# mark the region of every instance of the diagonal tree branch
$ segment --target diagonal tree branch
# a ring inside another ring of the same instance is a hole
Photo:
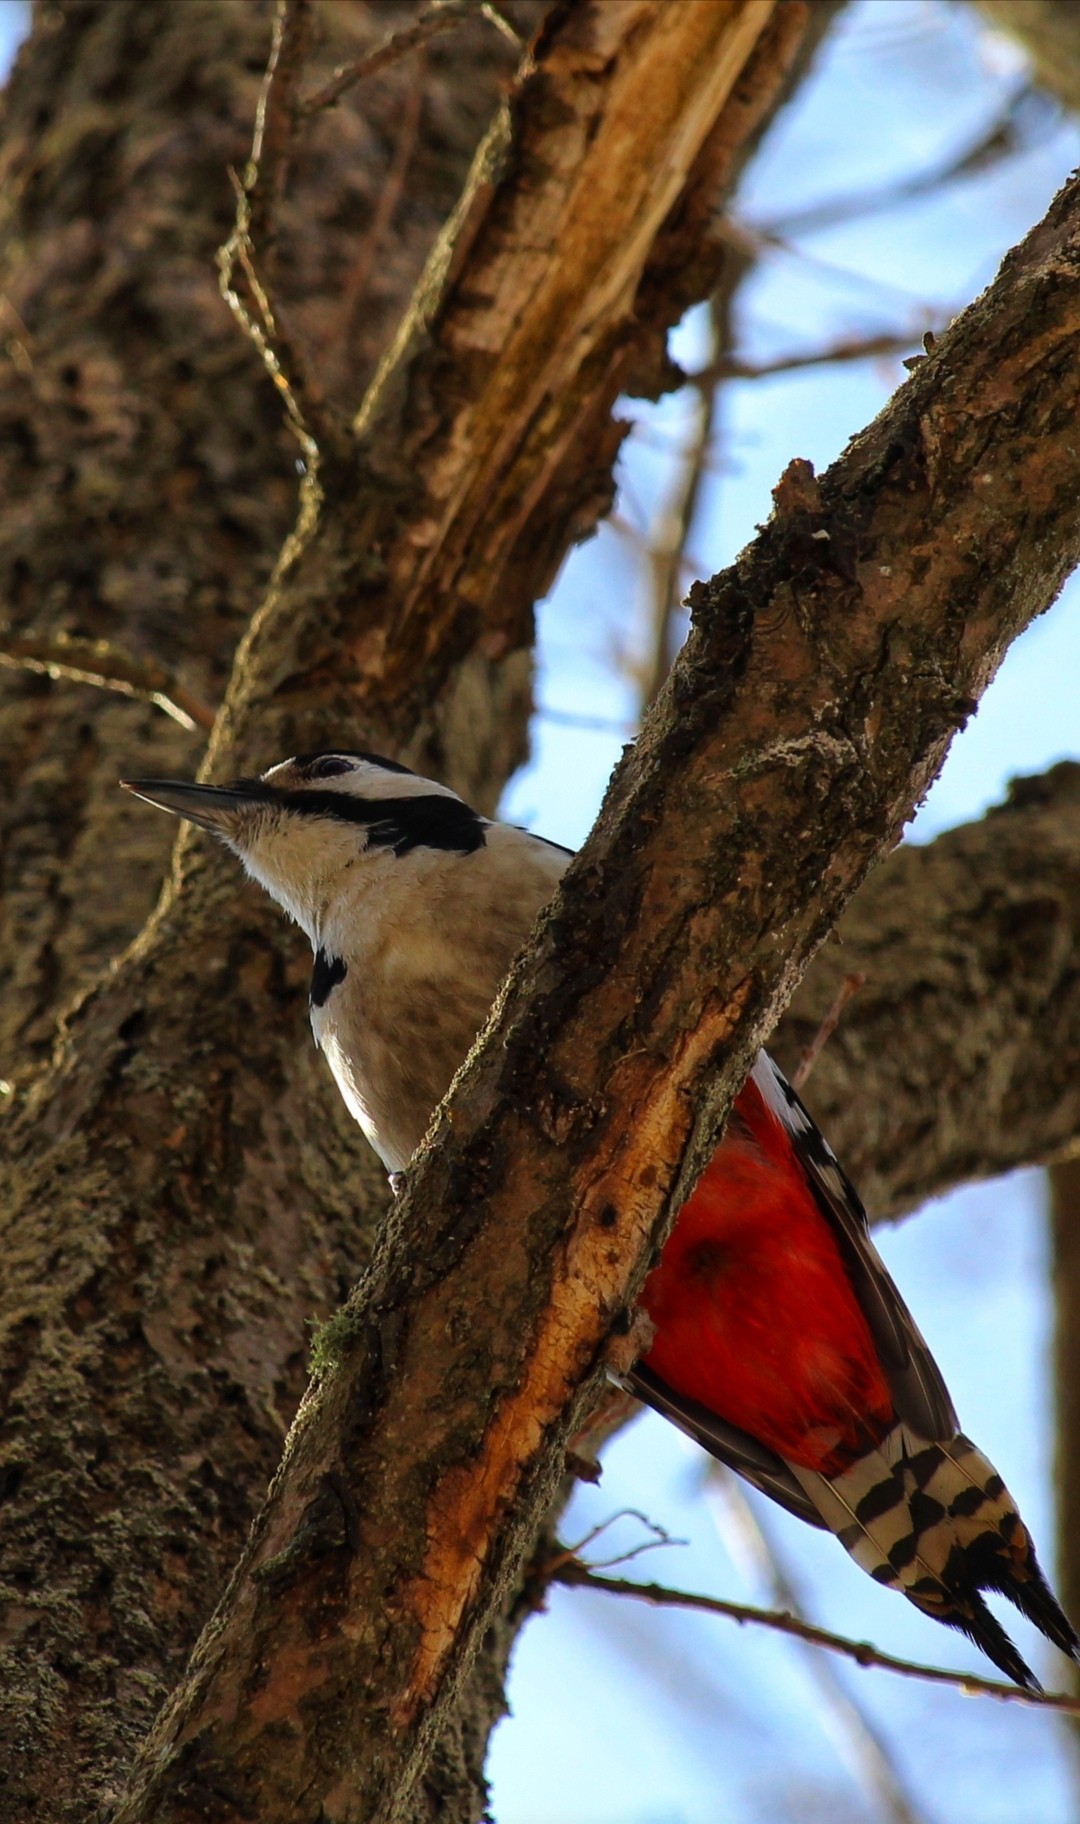
[[[980,1695],[1074,1716],[1080,1715],[1080,1699],[1069,1695],[1029,1690],[977,1675],[907,1660],[808,1622],[791,1612],[765,1609],[651,1583],[642,1585],[632,1580],[601,1576],[587,1565],[572,1559],[552,1573],[553,1580],[571,1586],[627,1597],[659,1607],[675,1607],[728,1617],[741,1625],[761,1626],[845,1657],[864,1667],[877,1668],[972,1695]]]
[[[309,115],[334,106],[349,89],[397,61],[423,48],[436,36],[454,29],[470,16],[486,16],[481,0],[438,0],[438,4],[426,6],[411,24],[390,34],[357,59],[338,67],[326,82],[300,100],[299,113]],[[493,20],[515,38],[513,28],[499,20]]]
[[[428,684],[460,657],[464,639],[491,653],[513,652],[532,641],[532,604],[546,587],[570,537],[584,536],[610,501],[610,470],[627,427],[611,420],[619,391],[664,383],[666,332],[686,299],[670,275],[690,269],[695,296],[707,295],[724,258],[714,204],[795,55],[807,17],[803,8],[752,0],[671,10],[647,0],[620,0],[620,4],[557,7],[523,68],[517,113],[497,116],[442,245],[356,419],[356,432],[369,467],[367,497],[378,505],[379,576],[368,579],[370,619],[360,650],[352,713],[372,714],[385,694],[403,691],[420,668]]]
[[[137,658],[119,651],[105,641],[76,640],[59,633],[49,639],[21,633],[0,622],[0,665],[91,685],[149,701],[188,731],[198,728],[208,731],[213,725],[215,711],[157,661]]]
[[[855,970],[866,977],[814,1068],[804,1096],[858,1183],[874,1216],[891,1219],[958,1184],[1052,1159],[1070,1147],[1080,1132],[1080,768],[1064,762],[1042,777],[1016,781],[1006,802],[981,821],[947,833],[931,845],[902,847],[867,881],[797,993],[772,1043],[778,1059],[792,1072],[846,976]]]
[[[598,1391],[611,1329],[631,1307],[672,1207],[688,1192],[751,1058],[808,959],[874,861],[894,840],[1015,634],[1051,600],[1079,555],[1076,332],[1080,324],[1080,180],[1071,181],[980,301],[961,317],[880,417],[818,483],[806,463],[792,462],[776,491],[775,517],[733,570],[694,590],[692,635],[533,947],[516,968],[385,1233],[364,1283],[330,1334],[338,1364],[308,1395],[250,1545],[177,1695],[152,1736],[117,1820],[191,1820],[221,1784],[254,1815],[399,1819],[474,1652],[551,1499],[569,1438]]]

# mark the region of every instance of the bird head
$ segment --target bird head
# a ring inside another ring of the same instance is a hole
[[[428,850],[469,854],[485,845],[486,822],[448,788],[418,775],[397,762],[367,752],[341,751],[292,756],[254,778],[241,778],[224,787],[161,779],[124,780],[122,786],[139,798],[209,831],[227,844],[248,871],[317,942],[325,910],[346,881],[355,889],[368,876],[373,884],[409,856],[415,866]]]

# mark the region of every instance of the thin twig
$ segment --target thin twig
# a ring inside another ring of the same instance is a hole
[[[929,303],[926,297],[904,286],[836,261],[812,254],[803,246],[765,228],[761,228],[728,216],[717,223],[715,231],[718,238],[737,250],[755,256],[774,258],[782,256],[864,292],[901,301],[934,321],[949,321],[954,312],[948,312],[944,306]]]
[[[250,235],[250,210],[247,194],[234,174],[237,197],[236,217],[232,234],[218,251],[219,290],[244,332],[255,346],[283,402],[287,420],[303,451],[309,477],[318,470],[319,446],[301,406],[297,391],[303,391],[306,405],[311,409],[311,399],[307,388],[295,389],[274,345],[280,340],[278,322],[269,298],[256,272]],[[234,284],[234,277],[237,264],[244,273],[258,312],[259,322],[252,316]]]
[[[321,443],[336,444],[340,434],[324,396],[293,333],[257,270],[252,232],[256,212],[270,235],[273,206],[279,200],[298,112],[295,92],[307,40],[311,0],[278,0],[271,46],[257,109],[251,151],[242,179],[230,172],[237,197],[233,231],[218,251],[219,290],[243,330],[255,346],[283,402],[287,420],[302,449],[305,461],[304,523],[307,527],[320,499],[317,477]],[[244,275],[256,315],[249,310],[234,282],[238,265]],[[271,167],[263,171],[264,151]]]
[[[641,713],[643,717],[662,688],[674,657],[674,624],[683,596],[682,580],[686,550],[719,425],[720,393],[715,370],[724,352],[730,350],[732,335],[732,304],[748,263],[732,252],[726,260],[722,286],[710,303],[710,360],[700,374],[691,377],[696,393],[692,426],[683,449],[681,466],[670,500],[659,517],[657,533],[647,549],[653,583],[649,645],[641,691]]]
[[[279,0],[275,17],[271,48],[257,104],[251,153],[243,175],[243,185],[250,205],[250,232],[265,251],[276,231],[276,212],[283,193],[299,118],[298,84],[309,49],[313,25],[312,0]]]
[[[521,48],[525,41],[504,11],[494,0],[480,0],[480,12],[517,48]]]
[[[439,3],[426,6],[413,23],[389,35],[362,56],[337,68],[326,83],[299,101],[299,114],[309,116],[332,106],[350,89],[363,80],[392,65],[446,31],[454,29],[469,17],[485,15],[504,30],[508,24],[496,11],[480,4],[478,0],[439,0]],[[511,30],[516,43],[518,36]]]
[[[1080,1697],[1033,1691],[975,1675],[898,1658],[866,1642],[859,1642],[801,1620],[787,1612],[767,1610],[655,1584],[638,1584],[632,1581],[598,1576],[581,1563],[569,1563],[556,1570],[553,1580],[570,1586],[590,1588],[643,1601],[655,1606],[676,1607],[722,1615],[741,1624],[759,1625],[845,1656],[861,1666],[887,1670],[902,1676],[952,1688],[966,1695],[984,1695],[1004,1701],[1013,1701],[1072,1715],[1080,1715]]]
[[[732,355],[722,355],[703,369],[686,375],[688,382],[698,385],[709,381],[729,379],[754,380],[831,365],[849,363],[869,358],[901,356],[915,346],[930,327],[928,323],[923,329],[879,333],[862,337],[849,337],[816,350],[796,351],[762,362],[748,361]]]
[[[796,1091],[801,1091],[812,1072],[825,1046],[836,1030],[846,1005],[865,984],[866,976],[864,972],[853,972],[845,976],[834,1000],[808,1047],[803,1050],[799,1064],[792,1079],[792,1085]]]
[[[836,1660],[815,1651],[808,1643],[800,1642],[811,1674],[818,1687],[824,1720],[849,1766],[893,1824],[922,1824],[921,1816],[910,1797],[886,1741],[844,1682]],[[731,1554],[750,1560],[753,1573],[766,1584],[768,1602],[773,1610],[787,1611],[803,1621],[806,1617],[798,1591],[736,1475],[716,1462],[710,1462],[706,1474],[706,1492],[719,1528]]]
[[[544,705],[537,705],[535,711],[537,718],[555,725],[592,732],[617,735],[624,739],[632,737],[636,733],[637,724],[630,720],[622,720],[584,713],[558,709]]]
[[[686,1545],[687,1541],[672,1535],[662,1526],[650,1520],[642,1511],[635,1508],[622,1508],[595,1526],[576,1544],[559,1549],[553,1558],[544,1562],[540,1568],[545,1579],[549,1581],[565,1565],[583,1562],[579,1555],[621,1519],[636,1519],[646,1528],[652,1537],[608,1559],[596,1561],[587,1567],[591,1572],[631,1562],[645,1553],[674,1545]]]
[[[707,452],[713,440],[718,412],[718,390],[707,377],[694,381],[695,394],[692,424],[681,454],[682,459],[670,497],[656,517],[656,529],[647,551],[652,586],[649,618],[648,643],[641,684],[640,713],[643,718],[662,688],[674,656],[674,622],[682,599],[682,558],[700,497]],[[716,353],[717,318],[715,308],[709,313],[712,326],[712,354]]]
[[[103,688],[126,696],[151,702],[187,730],[213,728],[215,711],[181,684],[171,672],[155,661],[138,659],[102,641],[79,640],[60,633],[47,637],[25,635],[0,622],[0,665]]]

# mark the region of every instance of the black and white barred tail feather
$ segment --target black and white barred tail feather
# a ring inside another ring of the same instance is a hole
[[[849,1279],[873,1336],[893,1399],[896,1421],[879,1442],[832,1476],[796,1464],[667,1385],[647,1364],[639,1363],[627,1381],[630,1390],[670,1418],[715,1456],[802,1520],[832,1530],[862,1569],[879,1582],[900,1592],[930,1617],[963,1632],[1011,1679],[1027,1689],[1039,1689],[1032,1672],[981,1596],[985,1589],[1002,1594],[1050,1640],[1074,1659],[1080,1659],[1080,1642],[1046,1582],[1014,1502],[993,1465],[963,1434],[938,1367],[875,1248],[861,1201],[797,1095],[767,1054],[760,1053],[752,1080],[791,1140],[792,1151],[840,1248]]]
[[[991,1462],[962,1434],[940,1371],[873,1245],[863,1204],[801,1101],[768,1055],[761,1053],[753,1077],[790,1134],[797,1157],[843,1249],[848,1271],[876,1340],[894,1398],[898,1422],[877,1447],[831,1480],[791,1464],[785,1466],[853,1557],[876,1580],[901,1591],[928,1615],[966,1633],[1008,1677],[1028,1689],[1038,1689],[1037,1681],[979,1592],[1000,1592],[1050,1640],[1074,1659],[1080,1659],[1080,1640],[1048,1587],[1012,1497]]]
[[[1002,1594],[1063,1652],[1080,1660],[1080,1640],[1058,1605],[1038,1565],[1030,1538],[1004,1483],[992,1464],[962,1433],[945,1442],[926,1443],[899,1423],[877,1448],[832,1480],[792,1465],[791,1471],[835,1535],[864,1570],[879,1582],[897,1590],[934,1619],[963,1632],[1012,1680],[1028,1690],[1039,1690],[1037,1679],[979,1593],[988,1589]]]

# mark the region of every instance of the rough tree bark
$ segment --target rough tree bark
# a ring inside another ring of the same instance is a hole
[[[295,443],[283,424],[279,399],[218,295],[214,258],[235,207],[227,171],[245,160],[274,12],[271,4],[93,2],[42,5],[3,98],[0,181],[5,199],[0,320],[8,360],[0,368],[0,620],[46,640],[59,633],[99,640],[178,672],[209,705],[221,700],[234,652],[295,514]],[[136,933],[152,906],[169,852],[169,831],[115,815],[117,773],[192,771],[205,735],[183,731],[154,709],[94,690],[0,670],[0,856],[0,1077],[16,1077],[51,1044],[53,1021],[78,987]],[[362,300],[344,282],[375,216],[417,69],[401,66],[309,128],[295,153],[295,203],[284,202],[278,229],[291,250],[280,288],[328,386],[360,397],[457,193],[515,56],[501,35],[477,20],[431,50],[413,160],[423,177],[382,243]],[[409,15],[408,6],[320,7],[312,80]],[[478,688],[473,713],[506,729],[506,746],[520,750],[525,695],[487,707]]]
[[[804,1096],[850,1169],[876,1219],[891,1219],[955,1185],[1050,1160],[1071,1146],[1080,1129],[1080,766],[1062,763],[1044,776],[1015,781],[1006,804],[926,847],[903,847],[869,878],[836,931],[841,942],[824,947],[794,999],[772,1045],[779,1060],[793,1072],[850,972],[866,977],[816,1064]]]
[[[899,831],[1014,635],[1054,597],[1080,552],[1074,505],[1080,462],[1074,430],[1080,383],[1072,353],[1080,320],[1080,180],[1075,180],[885,411],[820,482],[796,461],[777,488],[774,520],[732,571],[693,591],[694,629],[635,751],[618,770],[598,826],[504,995],[384,1233],[364,1284],[333,1329],[334,1362],[303,1406],[284,1462],[229,1591],[145,1752],[117,1820],[156,1824],[205,1817],[217,1794],[240,1815],[389,1820],[407,1815],[411,1790],[473,1654],[554,1491],[570,1430],[595,1396],[611,1328],[631,1307],[670,1210],[689,1189],[757,1044],[856,885]]]
[[[0,1816],[85,1818],[159,1699],[237,1548],[297,1391],[305,1319],[335,1296],[344,1259],[358,1267],[384,1193],[310,1061],[299,990],[305,967],[250,896],[243,902],[225,860],[182,842],[166,899],[118,970],[95,985],[72,1013],[51,1066],[10,1100],[2,1173],[6,1255],[2,1536],[6,1593]],[[354,739],[413,753],[484,795],[515,746],[491,705],[520,702],[531,599],[564,537],[589,525],[610,490],[609,406],[628,376],[656,375],[665,324],[714,279],[723,248],[709,221],[740,146],[773,106],[807,18],[802,5],[748,0],[673,15],[657,4],[597,5],[558,7],[508,105],[512,126],[470,190],[455,262],[425,289],[427,324],[403,347],[399,383],[357,457],[326,452],[323,519],[299,566],[282,575],[245,654],[214,752],[224,767],[251,766],[347,725]],[[608,180],[620,158],[645,232],[630,234],[585,321],[536,280],[532,223],[560,236],[573,190],[573,136],[602,134],[609,96],[648,135],[653,162],[642,171],[633,138],[612,146]],[[181,221],[187,189],[206,173],[164,156],[193,137],[184,114],[203,67],[165,49],[169,7],[139,36],[129,7],[60,9],[88,38],[66,40],[72,84],[107,93],[149,57],[170,122],[159,143],[131,102],[139,171],[168,178],[153,208]],[[499,360],[508,322],[528,368],[559,353],[550,399],[511,401],[512,458],[527,508],[512,542],[484,543],[486,503],[453,486],[452,451],[458,448],[462,481],[490,423],[469,404]],[[441,616],[411,623],[428,671],[369,688],[404,557],[426,512],[445,542],[428,584]],[[19,70],[28,123],[48,101],[49,49],[43,25]],[[58,625],[138,643],[140,622],[81,620],[59,585]],[[95,790],[105,775],[107,744],[123,744],[126,766],[163,764],[93,719]],[[586,352],[571,424],[561,417],[568,361]],[[38,718],[73,702],[66,689],[29,685]],[[551,409],[551,434],[573,439],[556,471],[535,418]],[[107,498],[100,523],[87,514],[86,548],[107,547],[115,510]],[[130,708],[86,695],[76,714],[93,718]],[[185,330],[188,362],[196,360],[202,289]],[[397,439],[427,431],[405,477]],[[182,12],[205,25],[249,11],[211,7]],[[237,482],[237,498],[259,493],[261,469],[253,462]],[[212,554],[222,541],[207,498],[204,532]],[[691,109],[672,107],[671,57]],[[87,928],[86,954],[117,935]],[[249,104],[263,62],[248,52]],[[27,1000],[36,1018],[48,1004],[31,982]],[[134,156],[121,141],[117,192]],[[78,156],[93,169],[93,147],[76,134]],[[485,1697],[485,1725],[498,1713],[498,1691]],[[195,491],[214,492],[195,458]],[[651,100],[635,109],[647,64]],[[183,295],[189,264],[165,288]],[[320,359],[341,328],[323,326]],[[218,228],[198,234],[201,259]],[[658,18],[680,22],[656,41]],[[446,87],[474,80],[469,64]],[[240,457],[220,456],[230,478]]]
[[[0,376],[2,495],[0,617],[48,640],[58,632],[94,637],[177,670],[212,703],[220,696],[237,644],[295,513],[295,446],[262,368],[218,296],[213,258],[234,210],[227,170],[245,159],[272,26],[272,5],[125,4],[41,6],[3,101],[5,364]],[[42,1568],[35,1541],[4,1556],[4,1631],[11,1705],[0,1763],[0,1815],[23,1821],[46,1803],[84,1818],[93,1787],[63,1766],[109,1765],[138,1726],[198,1622],[193,1592],[219,1577],[269,1472],[301,1380],[304,1319],[342,1296],[365,1250],[355,1201],[369,1185],[371,1218],[384,1200],[381,1182],[331,1098],[292,1187],[307,1213],[258,1267],[273,1214],[273,1171],[250,1206],[254,1225],[207,1222],[170,1254],[145,1238],[147,1329],[137,1348],[154,1350],[154,1311],[191,1279],[191,1349],[129,1389],[130,1457],[143,1465],[122,1496],[129,1517],[146,1508],[146,1530],[100,1524],[122,1482],[93,1385],[93,1338],[110,1290],[99,1276],[91,1205],[75,1197],[60,1217],[63,1257],[33,1213],[9,1224],[4,1332],[4,1498],[13,1503],[27,1464],[19,1432],[45,1427],[36,1474],[57,1477],[44,1509],[65,1513],[74,1469],[87,1491],[53,1537],[61,1574]],[[169,830],[116,815],[116,775],[129,769],[193,771],[199,748],[157,711],[91,690],[3,672],[0,1075],[19,1082],[75,988],[140,928],[169,855]],[[295,195],[281,204],[278,226],[293,252],[280,286],[327,383],[358,399],[417,280],[516,57],[502,38],[478,20],[429,52],[426,71],[402,64],[309,129],[294,156]],[[281,1144],[321,1089],[302,1025],[302,967],[276,923],[255,900],[230,955],[269,1027],[260,1061],[295,1054],[296,1101],[282,1103]],[[311,82],[412,14],[409,6],[320,7]],[[172,1521],[145,1440],[167,1436],[176,1410],[184,1411],[192,1499]],[[487,701],[479,679],[471,705],[479,748],[519,749],[527,697],[501,689]],[[370,238],[418,85],[411,163],[418,180],[376,246]],[[227,1020],[221,1089],[242,1064],[244,1018]],[[198,1420],[200,1406],[233,1414],[216,1454]],[[35,1339],[52,1362],[36,1408],[31,1359]],[[91,1626],[66,1608],[71,1585],[88,1590]],[[242,1310],[249,1338],[210,1360]],[[120,1303],[112,1330],[140,1329],[135,1305]],[[39,1638],[43,1605],[61,1618],[49,1641]],[[523,27],[545,10],[529,3],[510,8]],[[67,1692],[79,1689],[80,1727],[71,1731]],[[149,1540],[144,1570],[135,1569],[134,1537]],[[347,1201],[333,1191],[339,1175],[352,1178]],[[226,1178],[249,1158],[235,1145]]]
[[[243,163],[269,36],[273,7],[205,4],[43,8],[6,99],[8,366],[3,377],[5,495],[3,615],[40,634],[90,634],[179,668],[211,702],[220,696],[236,645],[294,514],[295,447],[281,420],[280,403],[217,295],[213,258],[233,207],[226,166]],[[198,1620],[190,1591],[219,1576],[271,1468],[301,1380],[304,1319],[341,1297],[367,1247],[355,1200],[369,1186],[368,1223],[384,1201],[381,1182],[332,1099],[323,1102],[322,1146],[307,1146],[294,1188],[308,1211],[245,1297],[229,1297],[259,1255],[266,1200],[254,1229],[205,1226],[202,1240],[156,1260],[166,1302],[190,1274],[193,1353],[203,1356],[242,1311],[252,1338],[211,1365],[173,1359],[127,1403],[132,1456],[181,1407],[195,1498],[157,1563],[113,1586],[112,1563],[130,1560],[131,1541],[99,1535],[77,1502],[47,1549],[67,1559],[59,1579],[38,1578],[35,1550],[7,1557],[6,1642],[23,1672],[44,1588],[61,1617],[72,1581],[90,1593],[91,1628],[67,1614],[21,1691],[9,1679],[17,1744],[61,1732],[76,1766],[115,1759]],[[5,675],[0,1074],[18,1080],[78,984],[140,927],[157,890],[170,832],[115,815],[115,776],[125,770],[193,771],[197,748],[157,713],[88,691]],[[284,202],[278,226],[293,252],[280,286],[327,383],[358,399],[413,288],[515,59],[501,38],[477,21],[429,55],[411,162],[419,180],[378,247],[370,239],[418,74],[404,65],[309,129],[296,160],[301,207]],[[52,1246],[33,1218],[7,1232],[13,1247],[4,1340],[8,1392],[18,1390],[31,1337],[47,1338],[50,1322],[26,1276],[49,1288],[80,1372],[108,1290],[73,1205],[64,1221],[67,1272],[50,1273]],[[300,1013],[302,969],[266,909],[249,901],[249,935],[231,954],[252,987],[247,1019],[274,1008],[262,1054],[294,1052],[295,1105],[282,1104],[281,1144],[321,1088]],[[73,1463],[88,1463],[95,1507],[108,1501],[104,1409],[88,1383],[89,1416],[78,1417],[62,1372],[51,1393],[73,1423],[53,1425],[37,1469],[58,1471],[46,1507],[67,1508]],[[521,672],[509,690],[494,667],[490,693],[477,676],[469,699],[475,773],[521,752],[527,696]],[[411,8],[321,8],[311,81],[407,16]],[[15,1747],[0,1756],[0,1814],[28,1817],[42,1780]],[[124,1495],[129,1518],[142,1499],[155,1541],[166,1524],[167,1506],[148,1464]],[[198,1410],[222,1404],[232,1416],[220,1453],[208,1449]],[[13,1498],[25,1464],[16,1425],[8,1425],[3,1488]],[[242,1057],[244,1018],[229,1025],[224,1082]],[[77,1776],[56,1801],[82,1818],[89,1795]],[[68,1732],[67,1687],[79,1688],[83,1728]],[[371,273],[361,292],[352,281],[366,248]],[[517,6],[523,25],[543,7]]]

